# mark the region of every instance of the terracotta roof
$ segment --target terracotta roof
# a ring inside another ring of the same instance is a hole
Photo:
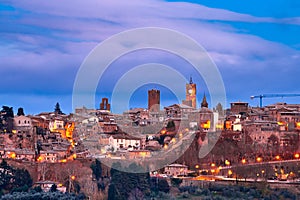
[[[125,134],[119,134],[111,135],[111,137],[113,137],[115,139],[120,139],[135,140],[140,140],[141,138],[136,137],[123,133]]]

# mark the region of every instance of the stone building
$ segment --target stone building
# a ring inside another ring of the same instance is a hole
[[[148,91],[148,108],[149,112],[159,112],[160,110],[160,90],[157,90],[153,89]]]

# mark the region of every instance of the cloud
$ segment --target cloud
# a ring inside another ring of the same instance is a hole
[[[268,81],[279,87],[277,91],[292,90],[296,80],[290,77],[298,73],[299,51],[292,46],[297,44],[285,45],[286,38],[279,38],[280,41],[271,41],[259,34],[252,33],[248,31],[250,25],[279,24],[298,26],[300,17],[286,18],[262,17],[234,12],[223,9],[211,8],[201,5],[184,2],[167,2],[159,0],[132,0],[128,1],[106,0],[99,1],[95,0],[82,1],[78,0],[67,0],[63,2],[57,0],[49,1],[15,1],[5,1],[6,10],[1,13],[0,22],[0,74],[10,74],[2,78],[3,86],[0,90],[3,93],[13,93],[17,94],[24,93],[33,94],[40,93],[59,94],[71,94],[76,73],[84,59],[97,44],[114,34],[133,28],[149,26],[161,27],[173,29],[186,34],[201,44],[209,53],[218,66],[225,80],[225,85],[230,93],[242,93],[248,96],[248,91],[244,91],[235,85],[242,84],[248,88],[264,85]],[[128,56],[128,69],[133,62],[129,60],[150,61],[161,54],[150,55],[139,54],[139,58],[134,54]],[[170,59],[165,62],[172,66],[176,61]],[[273,77],[282,80],[283,84],[279,84]],[[121,72],[116,71],[114,77],[119,77]],[[255,83],[249,76],[259,79]],[[185,75],[189,76],[189,70],[187,66]],[[273,31],[285,31],[271,29],[269,33],[271,35]],[[240,81],[240,77],[249,82]],[[270,76],[263,77],[266,72]],[[240,22],[240,27],[234,24]]]

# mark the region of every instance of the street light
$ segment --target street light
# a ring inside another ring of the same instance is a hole
[[[276,160],[280,160],[280,156],[278,154],[275,158]]]
[[[225,160],[225,165],[229,166],[230,165],[230,161],[229,160]]]
[[[242,159],[241,163],[242,161],[242,164],[246,164],[246,159]]]
[[[300,154],[298,153],[297,153],[293,156],[297,159],[299,159],[300,158]]]
[[[257,157],[256,160],[258,162],[262,162],[262,158],[261,157]]]

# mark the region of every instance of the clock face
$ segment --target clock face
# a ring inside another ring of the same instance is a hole
[[[190,89],[188,91],[189,94],[192,94],[192,91],[194,90]]]

